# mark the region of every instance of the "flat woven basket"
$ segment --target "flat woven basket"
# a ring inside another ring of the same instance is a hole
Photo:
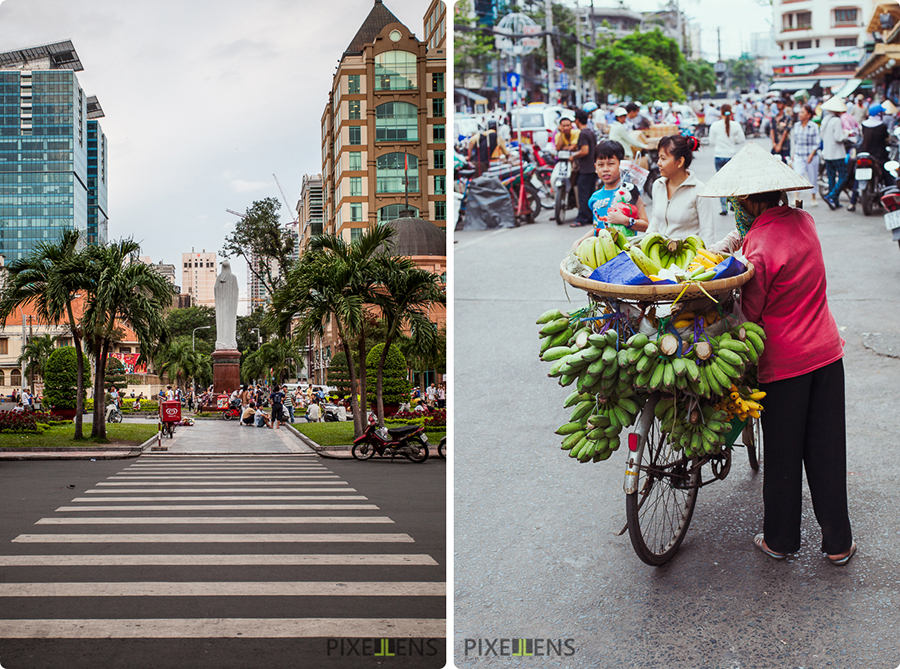
[[[751,279],[754,274],[753,263],[748,263],[746,272],[736,276],[712,281],[690,284],[641,285],[637,286],[603,283],[572,274],[564,268],[565,260],[560,264],[560,274],[567,283],[591,294],[603,297],[639,302],[674,302],[677,298],[688,299],[708,295],[712,296],[725,294],[741,286]]]

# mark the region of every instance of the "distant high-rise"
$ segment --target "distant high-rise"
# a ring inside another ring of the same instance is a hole
[[[300,202],[298,208],[299,232],[299,253],[305,251],[310,239],[323,233],[324,215],[323,182],[321,174],[314,175],[304,175],[302,186]]]
[[[107,238],[107,183],[108,147],[106,138],[97,120],[104,115],[96,98],[86,96],[75,73],[84,70],[71,40],[0,53],[0,250],[8,262],[24,256],[39,243],[56,240],[67,229],[79,230],[84,242],[105,242]]]
[[[190,253],[182,253],[182,292],[191,296],[192,306],[204,306],[215,307],[214,289],[217,272],[217,254],[213,252],[196,252],[193,248]]]

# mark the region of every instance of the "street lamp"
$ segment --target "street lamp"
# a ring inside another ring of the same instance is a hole
[[[261,344],[261,339],[260,328],[256,327],[258,328],[252,328],[248,331],[250,332],[254,332],[254,330],[257,334],[257,350],[260,348]],[[256,385],[258,386],[258,379],[254,379]]]
[[[209,325],[205,326],[200,326],[193,329],[192,334],[192,351],[196,350],[195,349],[195,334],[197,330],[202,329],[209,329],[212,327]],[[192,387],[195,397],[196,395],[196,380],[194,376],[192,379]]]

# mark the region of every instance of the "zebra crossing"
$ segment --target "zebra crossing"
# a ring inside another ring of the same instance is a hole
[[[444,571],[433,557],[417,550],[414,537],[396,530],[394,520],[316,458],[301,456],[201,456],[146,454],[34,523],[34,528],[11,539],[17,550],[0,550],[0,639],[38,639],[352,638],[442,639],[446,636]],[[153,602],[179,603],[164,616]],[[32,617],[41,601],[41,611],[60,611],[59,616]],[[120,616],[124,601],[130,616]],[[182,615],[197,610],[207,615]]]

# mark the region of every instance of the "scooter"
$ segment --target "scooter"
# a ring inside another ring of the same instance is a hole
[[[242,413],[240,400],[235,399],[230,402],[229,406],[222,414],[222,418],[226,420],[230,420],[234,418],[240,419]]]
[[[446,436],[443,436],[440,441],[437,450],[438,456],[444,460],[445,456]]]
[[[855,176],[862,206],[864,215],[868,216],[872,214],[875,206],[880,204],[881,197],[893,187],[900,169],[900,162],[888,160],[883,167],[867,152],[857,153]]]
[[[571,156],[571,151],[561,150],[557,153],[558,161],[555,165],[552,172],[551,179],[555,193],[554,217],[558,225],[564,224],[567,209],[571,208],[570,197],[572,193],[571,174],[571,164],[569,160]]]
[[[121,423],[123,419],[123,415],[120,410],[115,403],[111,403],[111,404],[107,406],[106,413],[106,423]]]
[[[358,460],[368,460],[376,454],[383,456],[389,450],[392,462],[396,455],[401,455],[416,463],[424,462],[428,458],[429,446],[427,436],[422,425],[411,425],[394,428],[378,428],[377,422],[374,415],[370,415],[367,428],[362,435],[355,439],[351,451],[352,456]]]
[[[886,211],[884,218],[886,229],[892,232],[893,240],[900,244],[900,188],[894,187],[892,190],[884,194],[881,198],[881,203]]]

